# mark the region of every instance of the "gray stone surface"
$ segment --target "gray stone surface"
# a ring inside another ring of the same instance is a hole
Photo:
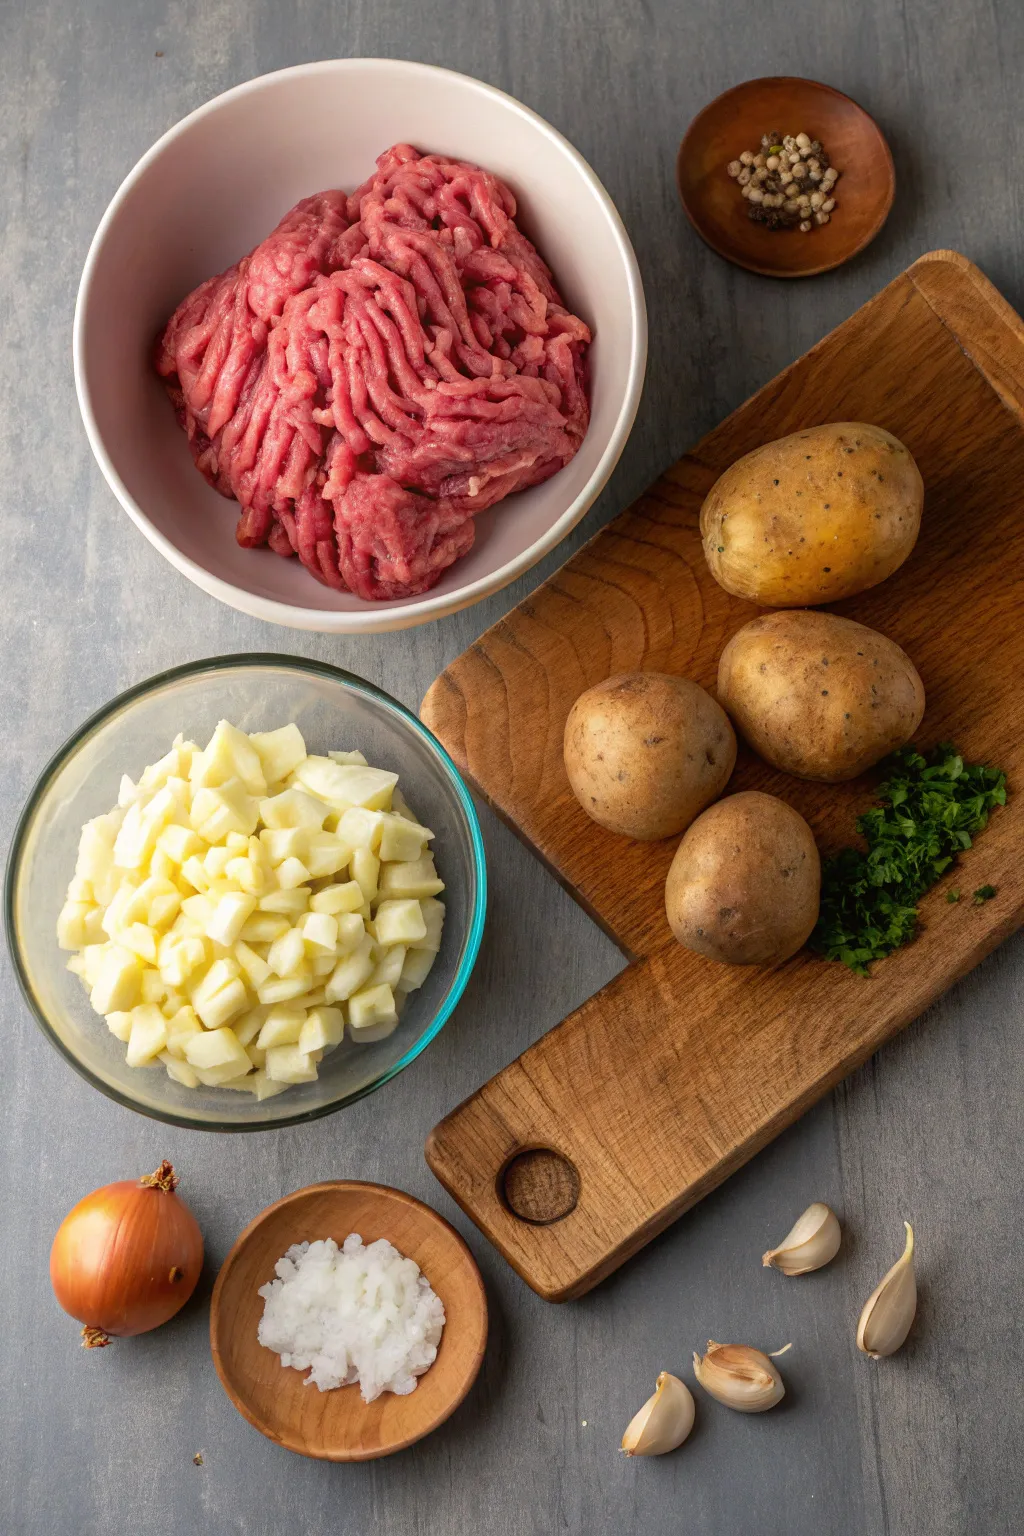
[[[1,835],[5,841],[41,764],[88,712],[149,673],[203,654],[268,648],[327,658],[367,675],[415,707],[435,673],[704,431],[926,249],[950,244],[970,254],[1018,306],[1024,295],[1019,179],[1024,12],[1016,1],[766,0],[283,0],[79,0],[0,3],[0,496],[4,530]],[[1024,1061],[1019,1039],[1024,943],[1012,942],[725,1186],[583,1302],[553,1309],[527,1290],[441,1192],[422,1160],[422,1140],[439,1116],[614,973],[620,956],[508,832],[483,815],[495,889],[482,959],[458,1013],[422,1060],[374,1099],[310,1127],[236,1139],[165,1129],[112,1105],[77,1077],[36,1032],[1,958],[3,1241],[0,1251],[4,1370],[0,1530],[58,1536],[265,1536],[376,1531],[385,1536],[614,1536],[645,1530],[751,1536],[825,1532],[934,1536],[990,1536],[1023,1528],[1020,1155]],[[444,64],[490,80],[542,112],[578,145],[608,186],[637,245],[651,314],[650,372],[638,424],[607,493],[566,546],[513,590],[413,635],[334,641],[262,626],[216,604],[176,574],[128,523],[92,462],[75,408],[69,346],[75,287],[90,236],[118,181],[161,131],[208,97],[252,75],[313,57],[392,53]],[[264,1441],[229,1406],[208,1357],[205,1306],[215,1268],[245,1221],[283,1192],[331,1175],[393,1182],[432,1202],[465,1232],[485,1274],[494,1322],[484,1371],[469,1401],[435,1437],[390,1462],[340,1468],[300,1460]],[[901,191],[886,231],[862,258],[832,277],[781,287],[730,268],[698,244],[677,207],[671,166],[681,131],[706,100],[741,78],[774,71],[810,75],[838,84],[877,114],[893,145]],[[86,1189],[153,1166],[164,1155],[176,1161],[208,1240],[209,1270],[199,1297],[174,1324],[128,1345],[86,1355],[47,1286],[47,1249],[60,1218]],[[631,1464],[618,1455],[619,1434],[663,1367],[680,1371],[709,1334],[776,1347],[792,1339],[786,1404],[766,1418],[735,1416],[702,1398],[693,1441],[676,1457]],[[910,1346],[877,1365],[856,1355],[852,1329],[861,1302],[898,1252],[904,1215],[918,1228],[923,1306]],[[833,1202],[849,1234],[839,1261],[817,1276],[794,1282],[760,1269],[758,1256],[813,1197]]]

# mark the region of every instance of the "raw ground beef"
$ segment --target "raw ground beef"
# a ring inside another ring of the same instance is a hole
[[[584,360],[591,333],[562,303],[544,261],[514,223],[515,200],[503,182],[479,168],[397,145],[378,158],[376,173],[351,196],[330,190],[301,201],[247,258],[196,288],[178,307],[158,341],[155,359],[198,467],[213,487],[241,503],[237,541],[298,557],[321,582],[368,599],[393,599],[426,591],[473,544],[475,513],[554,474],[575,455],[589,423]]]

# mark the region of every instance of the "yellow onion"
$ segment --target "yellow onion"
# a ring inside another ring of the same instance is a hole
[[[51,1249],[50,1274],[55,1297],[66,1312],[83,1323],[83,1347],[103,1347],[112,1336],[125,1337],[147,1332],[170,1320],[189,1299],[197,1283],[203,1263],[203,1238],[194,1215],[175,1193],[178,1180],[170,1163],[165,1160],[154,1173],[135,1181],[120,1181],[98,1189],[79,1202],[60,1225]]]

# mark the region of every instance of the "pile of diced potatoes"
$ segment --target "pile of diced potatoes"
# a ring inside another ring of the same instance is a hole
[[[418,823],[397,788],[398,775],[371,767],[357,750],[309,756],[297,725],[250,735],[221,720],[205,750],[178,736],[167,754],[133,781],[123,778],[117,808],[85,824],[58,931],[60,947],[76,952],[67,964],[87,986],[92,1006],[127,1048],[126,1061],[135,1068],[163,1064],[171,1078],[186,1087],[213,1086],[248,1090],[261,1099],[318,1076],[318,1063],[348,1035],[353,1042],[379,1041],[395,1030],[406,994],[424,984],[440,946],[445,907],[437,897],[444,888],[428,846],[434,834]]]

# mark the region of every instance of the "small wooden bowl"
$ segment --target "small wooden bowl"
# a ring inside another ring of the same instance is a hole
[[[463,1401],[480,1369],[487,1336],[487,1303],[481,1277],[471,1253],[459,1234],[431,1208],[397,1189],[356,1181],[333,1181],[301,1189],[267,1208],[241,1233],[220,1270],[212,1296],[210,1329],[212,1356],[223,1387],[239,1412],[267,1437],[290,1450],[306,1456],[340,1462],[376,1459],[410,1446],[440,1426]],[[354,1231],[367,1243],[385,1236],[404,1255],[415,1260],[444,1304],[446,1321],[436,1360],[408,1396],[386,1392],[369,1405],[363,1402],[358,1384],[326,1392],[305,1384],[306,1372],[281,1366],[278,1355],[258,1343],[257,1328],[265,1306],[257,1288],[273,1279],[275,1263],[293,1243],[333,1237],[339,1245]]]
[[[721,256],[760,275],[793,278],[813,275],[834,269],[864,249],[882,228],[894,200],[895,172],[889,147],[877,124],[856,102],[828,85],[792,77],[771,77],[747,81],[718,96],[694,118],[681,144],[677,161],[677,185],[684,209],[700,237]],[[835,191],[837,207],[829,223],[804,234],[797,229],[771,230],[750,220],[738,183],[727,174],[726,166],[746,148],[759,153],[761,136],[772,129],[784,134],[804,132],[820,140],[840,175]]]

